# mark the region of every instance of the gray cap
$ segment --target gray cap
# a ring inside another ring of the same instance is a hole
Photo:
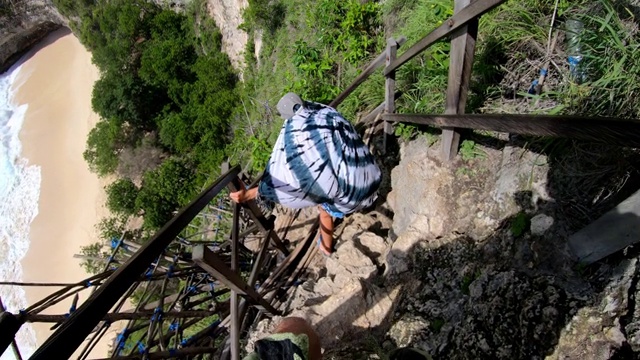
[[[303,105],[302,99],[297,95],[295,93],[289,92],[280,99],[277,105],[277,109],[280,114],[285,120],[291,118],[295,114],[294,107],[296,105]]]

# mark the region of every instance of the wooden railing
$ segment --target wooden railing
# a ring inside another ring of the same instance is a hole
[[[329,106],[336,107],[361,84],[382,65],[382,59],[384,55],[386,65],[383,71],[385,78],[385,100],[360,121],[359,127],[370,126],[373,119],[382,119],[384,134],[384,146],[386,147],[387,137],[393,133],[393,123],[407,123],[436,126],[442,128],[441,154],[443,159],[452,160],[457,155],[460,139],[458,128],[464,128],[523,134],[574,138],[632,147],[640,147],[640,121],[636,119],[624,119],[557,115],[553,116],[534,115],[484,114],[465,114],[465,110],[478,30],[479,18],[507,0],[454,0],[454,15],[397,57],[397,49],[405,42],[405,38],[388,40],[386,50],[370,63],[366,68]],[[401,66],[447,36],[451,38],[450,62],[444,115],[422,114],[396,114],[395,100],[401,94],[395,86],[396,72]]]
[[[279,290],[290,287],[308,262],[318,226],[317,222],[311,226],[309,235],[290,252],[274,230],[273,221],[266,218],[253,200],[242,205],[232,204],[232,227],[230,237],[230,253],[219,247],[210,248],[207,244],[193,244],[185,246],[179,235],[226,186],[232,192],[244,185],[238,176],[240,171],[238,166],[226,172],[180,212],[143,245],[131,244],[121,239],[115,247],[107,263],[126,246],[129,259],[114,270],[108,266],[102,273],[73,284],[38,284],[37,286],[61,286],[64,287],[16,314],[0,309],[0,354],[10,346],[17,350],[14,339],[16,333],[25,322],[54,322],[56,330],[36,351],[30,359],[69,359],[85,340],[89,340],[80,353],[79,359],[86,359],[93,348],[104,335],[112,321],[130,320],[123,333],[145,330],[146,336],[139,355],[146,358],[181,357],[218,351],[209,339],[228,333],[227,341],[223,342],[222,358],[239,359],[241,329],[251,305],[259,311],[277,316],[282,301]],[[122,310],[122,306],[139,284],[149,284],[155,282],[159,300],[144,299],[132,310]],[[187,339],[179,342],[183,330],[212,315],[217,315],[220,320]],[[39,313],[60,301],[67,301],[73,296],[72,311],[65,315],[43,315]],[[138,358],[138,349],[129,349],[129,355],[119,355],[120,350],[126,339],[117,339],[111,358]],[[243,246],[242,237],[251,233],[261,233],[258,247],[252,251]],[[177,330],[167,333],[162,324],[165,319],[182,320],[179,335]],[[77,309],[78,293],[90,288],[96,289]],[[169,279],[180,279],[181,288],[174,292],[166,292]],[[205,295],[211,303],[210,310],[202,310],[197,306],[202,304],[199,295]],[[264,266],[270,259],[276,258],[269,252],[281,252],[277,265]],[[239,263],[240,251],[252,266],[242,269]],[[248,221],[244,223],[247,229],[240,233],[241,206]],[[179,254],[169,250],[169,245],[177,243],[186,251]],[[228,306],[218,302],[218,296],[231,294]],[[0,285],[18,285],[29,286],[37,284],[11,284],[3,281]],[[243,273],[249,272],[247,280],[243,279]]]

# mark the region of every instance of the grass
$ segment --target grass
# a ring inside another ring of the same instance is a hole
[[[529,230],[530,224],[530,219],[528,215],[523,212],[519,212],[511,221],[509,227],[511,234],[515,237],[519,237]]]
[[[486,153],[477,147],[475,142],[471,140],[464,140],[461,144],[459,152],[461,157],[465,161],[470,161],[474,159],[482,159],[486,158]]]

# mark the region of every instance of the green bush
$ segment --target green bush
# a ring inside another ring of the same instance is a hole
[[[138,189],[130,179],[123,178],[117,180],[105,187],[107,198],[106,204],[109,210],[115,213],[127,215],[132,215],[137,212],[136,199],[138,195]]]
[[[144,212],[144,223],[145,227],[152,229],[158,228],[162,226],[173,217],[173,212],[190,201],[195,194],[196,186],[193,182],[195,178],[193,170],[184,161],[176,159],[169,159],[163,163],[155,170],[145,173],[139,193],[136,202],[136,207],[140,209]]]

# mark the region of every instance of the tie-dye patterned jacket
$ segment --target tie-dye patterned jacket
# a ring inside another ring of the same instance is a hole
[[[297,110],[293,117],[285,120],[257,192],[264,198],[281,204],[290,208],[301,208],[320,204],[333,216],[341,217],[371,205],[375,201],[381,178],[381,172],[373,157],[351,124],[335,109],[321,104],[305,102],[303,107]]]

